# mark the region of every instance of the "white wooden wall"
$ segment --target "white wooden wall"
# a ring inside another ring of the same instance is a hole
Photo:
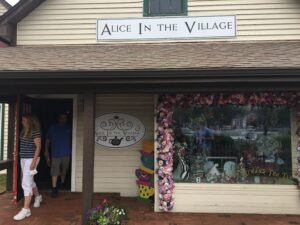
[[[262,185],[248,184],[244,185],[232,184],[176,184],[175,192],[175,204],[173,212],[192,212],[215,213],[242,213],[265,214],[300,214],[300,206],[299,191],[295,185]]]
[[[0,2],[0,16],[4,14],[7,10],[6,6],[5,8]]]
[[[135,170],[141,165],[140,156],[140,152],[142,145],[142,140],[136,144],[122,149],[115,149],[102,146],[96,144],[95,149],[94,187],[94,192],[114,192],[119,193],[123,196],[138,196],[138,189],[136,182]],[[97,95],[96,116],[99,116],[106,113],[118,112],[130,114],[138,118],[146,127],[146,133],[143,139],[153,140],[154,125],[153,121],[154,113],[154,95],[127,95]],[[82,104],[79,97],[77,117],[77,142],[76,165],[76,191],[82,191],[82,161],[83,157],[82,146],[83,127],[82,120],[83,115]]]
[[[47,0],[19,23],[17,33],[17,45],[63,44],[96,44],[96,19],[119,18],[143,18],[143,0]],[[188,16],[237,15],[237,38],[233,39],[224,39],[228,41],[255,40],[291,40],[300,39],[300,0],[202,0],[188,0]],[[199,41],[207,41],[207,39],[203,39]]]

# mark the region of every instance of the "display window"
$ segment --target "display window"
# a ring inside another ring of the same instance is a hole
[[[235,183],[258,184],[295,184],[292,177],[291,148],[290,108],[287,106],[276,106],[271,105],[267,106],[237,105],[211,105],[209,106],[175,107],[173,113],[174,147],[173,160],[174,158],[173,173],[174,182],[209,183]]]
[[[174,205],[174,198],[173,194],[176,183],[190,183],[194,184],[209,183],[236,184],[249,184],[288,185],[299,184],[300,176],[292,172],[297,170],[296,159],[300,148],[300,129],[291,133],[292,127],[300,126],[300,93],[292,92],[265,92],[253,93],[208,93],[186,94],[165,94],[158,97],[156,112],[156,150],[157,164],[156,168],[159,198],[159,208],[164,211],[171,211]],[[296,149],[292,149],[292,142],[296,137],[298,141]],[[296,112],[295,118],[291,117],[291,112]]]

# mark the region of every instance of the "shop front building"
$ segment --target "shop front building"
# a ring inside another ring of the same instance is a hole
[[[139,197],[141,183],[136,184],[136,170],[142,168],[141,153],[147,145],[153,148],[152,167],[146,173],[154,173],[153,191],[155,211],[182,212],[288,214],[299,214],[300,205],[298,185],[298,174],[300,105],[300,24],[299,3],[293,0],[235,1],[204,1],[200,0],[144,1],[49,0],[21,1],[1,17],[0,37],[10,43],[10,47],[0,49],[0,102],[10,104],[10,118],[23,111],[38,112],[41,118],[46,118],[48,113],[55,112],[51,104],[69,110],[72,115],[72,163],[70,175],[70,192],[83,192],[83,210],[91,207],[92,192],[111,192],[130,197]],[[9,140],[8,161],[12,158],[13,140]],[[13,135],[14,125],[12,120],[9,126]],[[11,161],[4,164],[11,166]]]

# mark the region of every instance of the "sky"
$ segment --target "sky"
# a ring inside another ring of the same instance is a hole
[[[9,4],[13,5],[17,3],[19,0],[6,0]]]

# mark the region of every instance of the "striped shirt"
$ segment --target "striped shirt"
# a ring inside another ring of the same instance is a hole
[[[20,158],[34,158],[35,150],[36,150],[36,146],[34,142],[35,137],[36,138],[40,138],[41,136],[40,132],[37,130],[36,130],[32,132],[32,134],[31,138],[28,139],[24,137],[20,137]]]

